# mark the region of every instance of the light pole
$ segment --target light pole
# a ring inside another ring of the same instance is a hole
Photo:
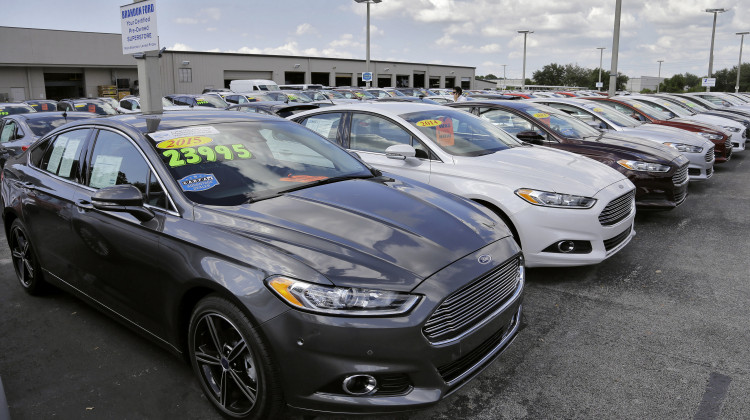
[[[705,9],[705,12],[713,13],[713,23],[711,40],[710,53],[708,73],[708,78],[712,78],[713,60],[713,56],[715,35],[715,31],[717,18],[717,14],[720,13],[726,12],[727,10],[723,8],[717,8],[713,9]],[[710,92],[710,86],[706,86],[706,92]]]
[[[507,86],[506,75],[506,68],[507,64],[502,64],[503,68],[503,83],[502,87],[504,91],[505,90]]]
[[[528,30],[519,30],[518,33],[520,33],[524,34],[524,38],[523,59],[522,86],[520,91],[525,91],[525,82],[526,60],[526,55],[527,35],[535,32]]]
[[[660,82],[661,84],[660,76],[661,66],[664,61],[665,60],[657,60],[659,64],[658,76],[657,87],[657,93],[659,93],[660,89]]]
[[[601,91],[601,87],[602,85],[601,81],[602,71],[602,66],[603,50],[607,48],[603,47],[598,47],[596,48],[600,50],[600,60],[599,73],[597,91]]]
[[[612,97],[616,94],[617,84],[618,68],[619,40],[620,30],[621,10],[622,0],[616,0],[613,38],[612,57],[611,61],[610,80],[608,96]]]
[[[366,3],[367,5],[366,33],[366,72],[369,72],[370,66],[370,3],[379,3],[383,0],[355,0],[355,2],[360,3]],[[366,87],[370,88],[370,83],[368,80],[366,83]]]
[[[741,35],[741,39],[739,56],[739,60],[737,72],[737,76],[735,88],[735,93],[739,93],[740,77],[740,73],[742,61],[742,50],[744,39],[744,35],[750,34],[750,32],[739,32],[735,34],[737,35]]]

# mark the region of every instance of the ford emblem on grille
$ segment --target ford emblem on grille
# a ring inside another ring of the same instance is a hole
[[[481,264],[488,264],[492,259],[490,255],[486,255],[486,254],[478,257],[478,262]]]

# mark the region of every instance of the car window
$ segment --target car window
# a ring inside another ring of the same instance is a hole
[[[317,183],[324,183],[352,177],[373,177],[368,168],[344,150],[295,123],[281,119],[222,123],[149,133],[155,151],[162,157],[162,161],[187,198],[199,204],[226,206],[232,206],[276,196],[283,193],[308,187]]]
[[[538,124],[543,125],[555,132],[564,137],[573,138],[598,137],[602,133],[581,120],[565,113],[542,105],[538,107],[528,107],[524,108],[524,112],[533,117],[533,121]]]
[[[2,127],[0,134],[0,143],[5,143],[10,141],[14,139],[15,135],[16,127],[16,123],[11,120],[6,120],[5,124]]]
[[[131,100],[123,100],[120,102],[120,106],[125,109],[128,110],[132,110],[132,103],[129,101]]]
[[[127,138],[120,134],[106,130],[100,130],[96,137],[92,154],[86,172],[87,185],[97,189],[120,185],[131,184],[142,192],[145,203],[158,207],[167,208],[166,196],[161,186],[137,147]]]
[[[411,135],[399,126],[392,122],[384,118],[374,115],[359,113],[354,113],[352,116],[349,147],[354,150],[384,153],[387,148],[394,145],[401,144],[411,145]]]
[[[183,106],[190,106],[190,104],[187,100],[187,98],[178,96],[179,97],[173,97],[172,99],[172,103],[173,101],[174,105]]]
[[[479,108],[479,117],[488,120],[494,125],[509,133],[514,135],[523,131],[529,131],[533,129],[533,125],[529,121],[524,118],[502,109],[484,108]]]
[[[325,113],[312,116],[300,122],[300,124],[316,132],[333,143],[338,143],[338,130],[343,113]]]
[[[435,110],[417,112],[399,115],[404,119],[425,135],[436,145],[449,154],[461,156],[476,156],[490,154],[502,150],[523,145],[520,141],[495,126],[488,121],[463,111],[447,108],[435,107]]]
[[[78,182],[80,181],[78,177],[80,165],[80,152],[91,130],[89,129],[79,129],[62,133],[55,138],[52,145],[46,150],[39,166],[41,169],[61,177]]]

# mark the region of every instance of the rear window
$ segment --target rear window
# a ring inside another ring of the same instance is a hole
[[[0,117],[9,115],[36,112],[32,107],[25,104],[6,104],[4,105],[0,105]]]
[[[72,115],[68,114],[66,119],[62,115],[47,116],[36,118],[30,118],[25,121],[35,136],[42,136],[59,127],[69,122],[84,119],[91,118],[95,116],[87,115]]]

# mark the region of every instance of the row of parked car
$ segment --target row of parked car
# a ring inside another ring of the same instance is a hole
[[[4,162],[1,185],[4,222],[16,274],[23,289],[37,295],[52,285],[73,293],[175,353],[186,355],[206,396],[222,414],[235,418],[274,418],[287,406],[307,412],[374,413],[417,409],[435,403],[475,377],[509,346],[519,331],[526,267],[596,265],[626,247],[635,234],[635,210],[671,210],[688,200],[688,182],[710,182],[714,168],[745,148],[750,97],[731,96],[744,102],[728,106],[702,103],[728,94],[569,98],[556,97],[504,100],[473,92],[466,100],[442,105],[425,103],[422,91],[407,99],[294,101],[305,92],[274,90],[167,96],[164,114],[133,113],[92,118],[87,104],[64,111],[6,115],[0,127],[1,148],[35,133]],[[239,100],[225,109],[207,105],[223,97]]]

